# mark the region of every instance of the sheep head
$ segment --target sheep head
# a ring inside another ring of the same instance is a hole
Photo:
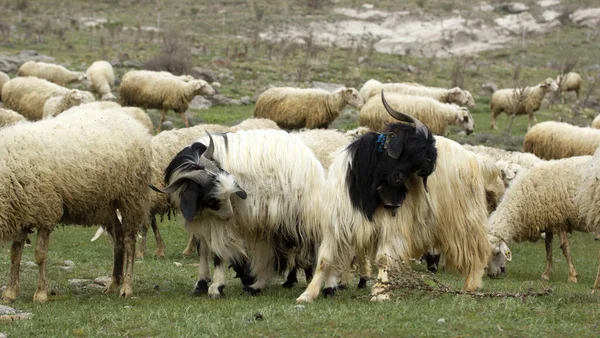
[[[464,129],[467,135],[469,135],[474,132],[474,127],[475,123],[473,118],[467,108],[463,107],[455,106],[456,108],[456,119],[455,124],[459,126]]]
[[[448,90],[447,102],[456,104],[465,107],[471,108],[475,105],[473,97],[471,93],[458,87],[453,88]]]
[[[492,254],[489,259],[486,269],[489,277],[497,277],[505,272],[506,265],[506,261],[512,261],[512,254],[506,242],[502,239],[494,235],[488,234],[488,239],[491,245],[492,250]]]
[[[348,104],[359,109],[363,106],[364,102],[358,91],[354,88],[342,88],[338,91],[341,91],[344,99],[347,103]]]
[[[243,199],[247,199],[247,194],[238,184],[233,176],[221,168],[214,158],[214,142],[212,136],[207,131],[208,139],[208,147],[201,142],[196,142],[180,151],[173,159],[165,171],[165,182],[169,182],[165,188],[159,189],[150,184],[153,190],[171,195],[174,203],[178,205],[186,221],[191,222],[205,210],[223,220],[230,220],[234,215],[233,208],[230,197],[234,194]]]
[[[552,78],[548,78],[538,85],[540,86],[539,87],[544,89],[547,92],[551,91],[553,92],[558,90],[560,88],[559,87],[556,81],[555,82]]]
[[[87,74],[82,72],[76,72],[76,81],[82,81],[87,80]]]
[[[211,96],[215,94],[215,91],[206,81],[202,80],[197,80],[189,82],[193,84],[194,92],[197,94],[202,94],[206,95]]]

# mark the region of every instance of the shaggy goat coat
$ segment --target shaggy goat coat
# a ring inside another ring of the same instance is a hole
[[[474,122],[473,118],[467,109],[454,104],[441,103],[433,98],[409,95],[404,95],[393,93],[385,94],[389,104],[395,109],[418,119],[430,129],[435,135],[444,135],[448,125],[456,125],[461,127],[469,134],[473,132],[474,126]],[[378,94],[364,104],[360,111],[359,120],[359,125],[367,127],[374,131],[384,131],[387,124],[396,122],[387,112],[381,101],[381,94]]]
[[[532,153],[538,157],[546,160],[566,158],[568,157],[586,155],[593,155],[597,147],[600,146],[600,130],[592,128],[574,126],[567,123],[551,121],[547,121],[538,124],[531,128],[525,135],[523,146],[524,151]]]
[[[298,301],[310,301],[317,296],[322,282],[326,279],[328,288],[333,287],[336,280],[333,269],[340,271],[349,268],[352,257],[357,256],[375,257],[380,270],[380,275],[385,274],[381,281],[386,282],[385,269],[394,266],[399,261],[422,256],[429,248],[437,247],[447,258],[446,267],[469,275],[464,288],[470,291],[481,286],[481,278],[490,250],[485,231],[487,210],[484,187],[485,175],[491,180],[497,175],[497,168],[483,163],[472,153],[465,151],[459,144],[441,137],[436,137],[437,154],[436,170],[428,177],[429,194],[425,191],[424,186],[415,175],[404,176],[406,187],[400,190],[399,208],[395,217],[393,209],[381,208],[382,201],[356,200],[357,193],[353,188],[360,184],[351,182],[351,177],[371,177],[366,172],[367,163],[380,160],[377,146],[369,151],[370,157],[357,162],[357,150],[369,143],[369,139],[377,138],[378,134],[370,133],[359,139],[337,157],[329,169],[327,184],[323,189],[322,206],[324,230],[320,248],[316,274],[308,288]],[[414,156],[436,159],[434,154],[424,155],[415,143],[406,140],[405,145],[412,147],[404,150],[400,163],[416,165]],[[373,289],[375,298],[378,287],[376,283]]]
[[[135,235],[140,225],[147,217],[149,194],[147,184],[150,180],[150,163],[151,159],[150,136],[141,124],[125,114],[116,114],[109,116],[100,111],[64,113],[55,118],[37,122],[22,123],[16,126],[3,128],[0,137],[0,241],[13,240],[13,252],[18,258],[3,298],[14,301],[18,287],[18,267],[22,246],[29,230],[37,229],[39,234],[47,235],[57,224],[102,225],[115,231],[115,262],[112,288],[118,285],[123,272],[124,262],[127,269],[121,295],[131,296],[131,289],[134,255],[128,253],[135,250]],[[44,301],[48,285],[45,290],[38,288],[37,299]],[[42,257],[46,257],[43,247],[38,234],[38,249],[42,248]],[[45,273],[45,262],[39,262],[41,275]],[[117,208],[121,215],[121,221],[117,221]]]
[[[352,105],[358,108],[362,107],[363,102],[355,88],[342,88],[332,93],[321,89],[307,89],[287,87],[276,87],[268,89],[258,97],[255,107],[254,116],[261,118],[267,118],[276,122],[278,126],[284,129],[294,129],[307,128],[311,129],[320,128],[327,128],[340,114],[344,107],[348,104]]]
[[[469,91],[463,90],[458,87],[450,89],[435,87],[430,87],[414,83],[382,83],[373,79],[369,79],[360,90],[360,94],[365,103],[369,101],[373,97],[380,94],[383,89],[387,93],[395,93],[403,95],[408,95],[429,97],[443,103],[453,103],[461,106],[470,108],[474,107],[475,103],[472,95]]]
[[[0,108],[0,128],[12,125],[22,121],[26,121],[25,117],[11,110],[5,109]]]
[[[324,183],[324,170],[312,152],[297,138],[283,131],[271,130],[259,130],[213,135],[214,154],[210,158],[212,165],[204,167],[202,160],[209,142],[207,137],[202,138],[180,152],[166,169],[165,182],[178,188],[171,196],[175,205],[179,206],[186,220],[186,230],[206,244],[206,248],[224,262],[243,260],[246,256],[250,258],[251,273],[257,280],[248,289],[258,291],[263,288],[274,273],[286,267],[279,264],[287,261],[287,255],[293,250],[311,250],[303,245],[314,241],[320,233],[319,218],[315,211],[318,207],[318,196]],[[225,280],[220,263],[216,265],[213,283],[208,291],[213,296],[221,295]],[[186,178],[185,174],[209,175],[212,179],[199,181]],[[207,282],[207,271],[200,273],[200,281]]]
[[[82,102],[86,102],[94,96],[90,92],[69,89],[40,78],[34,77],[16,77],[7,82],[2,89],[3,104],[4,108],[11,109],[21,114],[29,120],[34,121],[41,120],[44,116],[44,107],[47,100],[51,98],[71,94],[78,94],[77,96],[81,98]]]
[[[526,170],[515,178],[496,210],[489,218],[488,229],[496,253],[501,242],[508,244],[512,242],[519,242],[539,239],[541,232],[546,232],[546,241],[552,242],[552,233],[565,234],[561,242],[566,241],[566,233],[574,230],[588,232],[592,231],[578,221],[578,209],[574,200],[578,189],[587,173],[587,169],[592,156],[578,156],[569,158],[542,162]],[[551,266],[551,246],[547,248],[548,262]],[[492,265],[491,270],[487,272],[493,275],[498,273]],[[544,273],[545,278],[549,278],[551,267]],[[565,253],[569,262],[570,254]],[[576,278],[576,273],[569,274]]]
[[[71,71],[64,67],[59,65],[41,62],[31,61],[27,61],[19,67],[17,74],[18,76],[23,77],[31,76],[47,80],[60,86],[65,86],[70,83],[84,80],[86,77],[85,73]]]
[[[115,81],[115,76],[113,68],[111,64],[107,61],[99,60],[101,61],[96,61],[90,65],[86,72],[89,81],[90,87],[90,91],[99,95],[101,100],[110,100],[117,98],[112,94],[111,89],[114,85]]]

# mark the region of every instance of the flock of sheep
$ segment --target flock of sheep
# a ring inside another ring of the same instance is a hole
[[[545,238],[548,264],[541,278],[551,279],[553,234],[558,233],[569,268],[569,282],[577,282],[567,235],[571,230],[600,233],[600,150],[600,130],[550,121],[531,126],[524,139],[524,152],[510,152],[490,147],[462,145],[444,137],[448,125],[459,125],[470,135],[475,125],[468,108],[476,104],[468,90],[430,87],[415,83],[382,83],[372,78],[359,90],[344,87],[333,92],[286,87],[269,88],[257,98],[254,117],[231,127],[205,124],[190,127],[184,114],[195,95],[212,95],[216,92],[208,82],[166,72],[130,71],[123,76],[116,103],[114,70],[107,61],[96,61],[83,73],[70,71],[61,66],[38,62],[25,62],[13,79],[0,72],[0,218],[0,242],[11,241],[11,267],[3,300],[10,303],[17,298],[21,255],[29,234],[37,230],[35,257],[40,276],[34,301],[48,301],[49,284],[46,272],[49,236],[56,224],[98,225],[112,237],[114,253],[112,280],[106,291],[132,296],[134,259],[144,255],[148,229],[153,228],[157,244],[156,255],[163,256],[165,247],[155,218],[178,211],[190,236],[184,255],[199,251],[199,277],[193,292],[220,298],[224,293],[227,266],[233,267],[249,295],[261,292],[275,275],[288,272],[285,288],[297,284],[297,269],[303,269],[309,286],[296,301],[311,302],[322,292],[326,297],[351,282],[357,269],[360,289],[367,285],[374,263],[379,270],[372,286],[372,300],[389,300],[388,271],[401,263],[434,251],[443,257],[443,268],[463,274],[465,291],[481,289],[484,275],[499,276],[512,258],[510,243]],[[547,91],[580,91],[581,77],[571,72],[562,79],[548,79],[533,87],[498,90],[491,99],[492,127],[498,114],[529,115],[530,125]],[[360,109],[359,128],[346,132],[326,129],[348,104]],[[159,132],[168,109],[180,114],[187,128]],[[162,110],[155,136],[153,123],[142,108]],[[87,81],[91,92],[65,88],[75,81]],[[214,267],[212,277],[208,263],[212,256]],[[593,288],[600,288],[600,271]],[[143,235],[136,249],[137,233]]]

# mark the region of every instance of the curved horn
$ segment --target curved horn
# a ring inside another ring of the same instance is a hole
[[[415,118],[409,115],[399,112],[395,110],[389,105],[385,99],[384,95],[384,91],[382,88],[381,94],[382,102],[386,110],[391,116],[397,120],[410,123],[414,123],[417,130],[429,136],[429,130],[422,122]]]
[[[206,151],[201,155],[207,158],[213,158],[214,148],[214,142],[211,135],[208,131],[205,130],[205,133],[208,135],[209,139],[209,144]]]

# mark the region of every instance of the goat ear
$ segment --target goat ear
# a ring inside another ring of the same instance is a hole
[[[244,200],[247,198],[247,193],[240,187],[236,183],[236,187],[239,189],[235,191],[235,194],[239,197]]]
[[[398,159],[402,153],[404,146],[404,135],[402,134],[398,134],[390,133],[387,135],[386,146],[388,155],[394,159]]]
[[[180,199],[180,209],[184,217],[188,222],[192,222],[197,212],[201,211],[202,207],[197,204],[199,193],[200,195],[200,186],[192,182],[181,194]]]

